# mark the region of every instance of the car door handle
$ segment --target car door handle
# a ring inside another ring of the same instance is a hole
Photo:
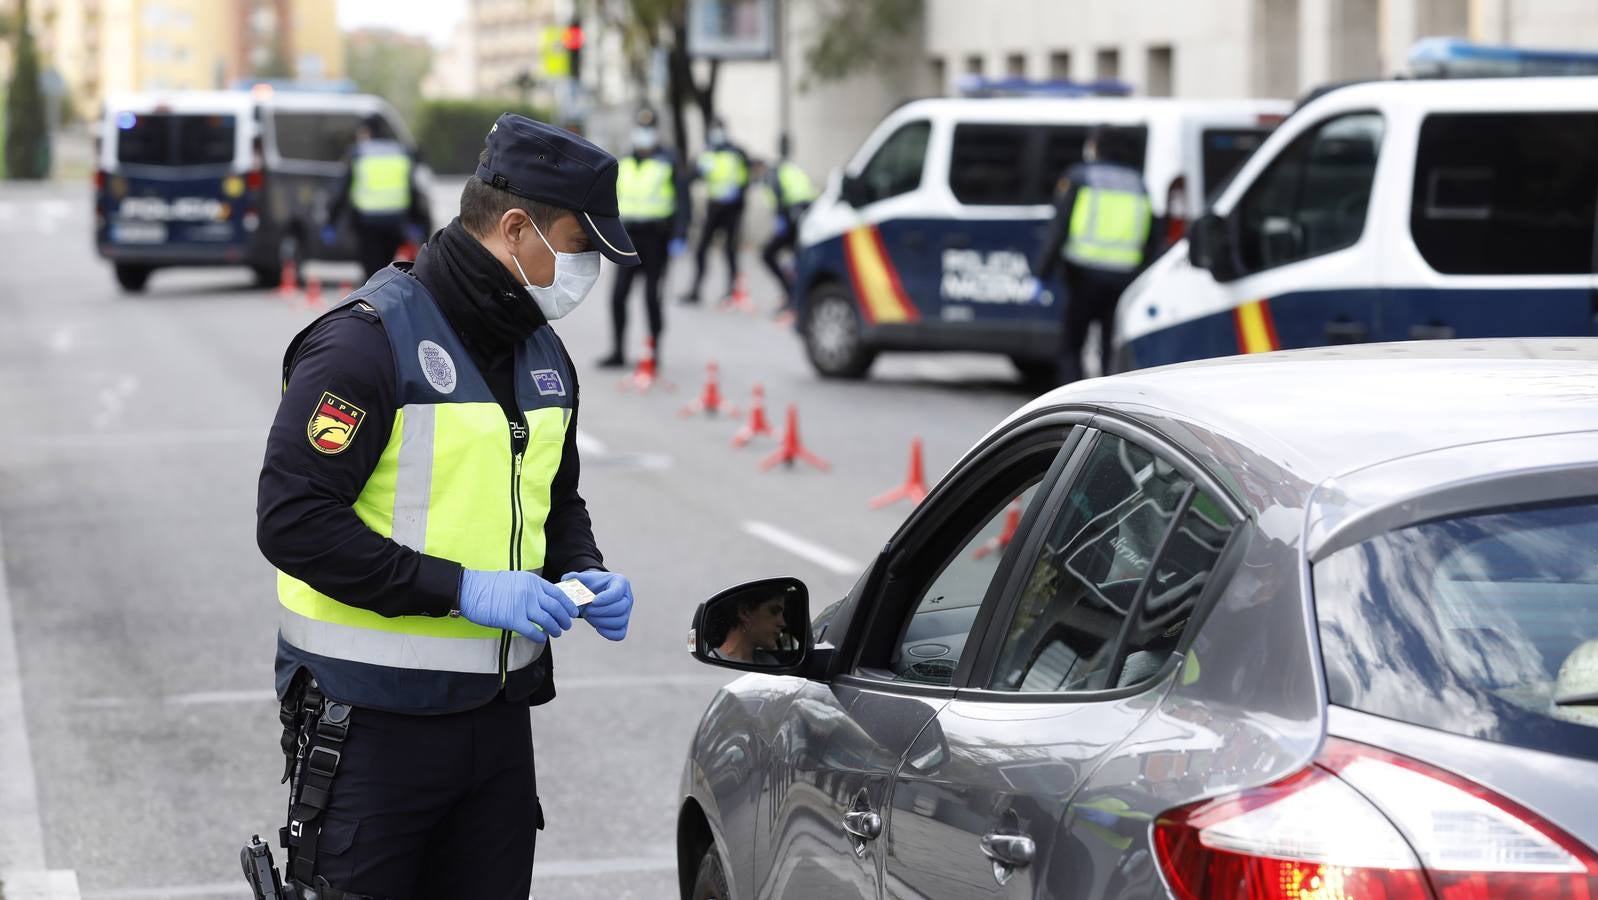
[[[1328,344],[1338,344],[1361,343],[1366,341],[1368,337],[1368,328],[1363,322],[1344,320],[1328,321],[1324,328],[1324,334]]]
[[[1455,329],[1451,326],[1434,320],[1429,324],[1416,324],[1411,326],[1408,333],[1411,340],[1448,340],[1456,337]]]
[[[900,237],[900,241],[904,247],[919,247],[924,246],[927,240],[927,235],[921,231],[906,231]]]
[[[967,233],[956,232],[945,237],[944,246],[951,248],[969,248],[971,245],[971,236]]]
[[[1028,866],[1033,860],[1035,852],[1035,843],[1030,837],[1020,835],[990,833],[981,838],[981,851],[998,866],[1020,868]]]
[[[882,831],[882,820],[878,813],[868,810],[859,810],[846,813],[843,818],[843,828],[852,836],[862,841],[869,841],[874,840],[880,836]]]

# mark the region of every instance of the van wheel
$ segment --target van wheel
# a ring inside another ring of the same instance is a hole
[[[153,270],[151,266],[116,264],[114,267],[116,280],[126,293],[138,293],[143,291]]]
[[[854,379],[864,377],[874,361],[877,353],[865,345],[862,336],[862,324],[852,296],[842,285],[834,283],[818,287],[810,294],[803,332],[807,354],[814,368],[824,377]]]
[[[713,843],[706,848],[699,865],[690,900],[731,900],[732,895]]]
[[[1045,361],[1029,358],[1012,356],[1011,361],[1019,374],[1023,385],[1030,389],[1041,392],[1049,390],[1057,385],[1058,372],[1056,363],[1051,360]]]

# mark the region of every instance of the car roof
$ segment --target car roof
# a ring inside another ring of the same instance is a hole
[[[1317,485],[1397,461],[1447,451],[1451,466],[1412,465],[1385,469],[1382,489],[1354,491],[1356,506],[1377,506],[1445,487],[1468,469],[1480,476],[1484,459],[1506,475],[1520,457],[1505,458],[1496,443],[1539,437],[1593,432],[1584,461],[1598,470],[1598,338],[1429,341],[1315,348],[1190,362],[1079,382],[1054,390],[1024,407],[1011,420],[1054,408],[1085,406],[1117,413],[1161,431],[1190,450],[1210,456],[1217,441],[1248,451],[1220,455],[1232,459],[1263,457],[1297,477],[1305,506]],[[1177,435],[1159,425],[1173,419],[1184,424]],[[1530,467],[1539,454],[1522,454]]]
[[[1396,105],[1442,110],[1520,111],[1598,108],[1598,76],[1564,76],[1560,77],[1517,77],[1458,79],[1401,79],[1358,81],[1331,87],[1306,102],[1294,115],[1304,113],[1312,117],[1327,106],[1342,108],[1364,105],[1374,108]]]
[[[1018,97],[1014,98],[930,98],[909,102],[894,112],[897,117],[924,116],[964,121],[993,121],[1027,123],[1061,123],[1084,122],[1115,124],[1143,123],[1159,118],[1177,118],[1183,115],[1285,114],[1293,107],[1289,100],[1257,99],[1087,98]]]

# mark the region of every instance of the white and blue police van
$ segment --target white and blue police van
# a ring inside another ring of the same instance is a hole
[[[252,270],[259,285],[277,284],[283,263],[318,259],[343,261],[356,259],[353,237],[343,233],[331,244],[322,244],[319,234],[333,195],[346,173],[345,158],[363,121],[376,125],[376,136],[415,146],[403,121],[383,98],[349,92],[281,89],[264,82],[246,89],[219,91],[159,91],[113,95],[106,101],[97,142],[95,241],[99,255],[113,264],[116,279],[125,291],[140,292],[156,269],[183,266],[241,266]],[[430,175],[419,167],[417,183],[425,189]]]
[[[1124,293],[1117,311],[1115,367],[1121,370],[1234,354],[1368,341],[1598,334],[1595,209],[1598,198],[1598,77],[1384,80],[1325,90],[1292,114],[1235,176],[1184,239],[1161,256]]]
[[[1167,222],[1174,240],[1212,191],[1254,151],[1292,108],[1287,101],[1013,97],[1009,98],[939,98],[911,102],[888,114],[812,205],[800,225],[795,291],[796,325],[814,368],[825,377],[858,378],[882,351],[975,351],[1007,355],[1028,378],[1052,379],[1059,346],[1060,312],[1057,283],[1035,298],[1032,266],[1052,216],[1055,189],[1066,168],[1080,161],[1083,142],[1094,127],[1109,124],[1136,146],[1154,214]]]

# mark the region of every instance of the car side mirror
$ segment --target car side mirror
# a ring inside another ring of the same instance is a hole
[[[1193,266],[1210,272],[1219,280],[1225,280],[1230,270],[1231,250],[1228,239],[1229,235],[1226,220],[1213,213],[1206,213],[1194,222],[1188,232],[1188,248],[1189,260]]]
[[[860,208],[867,204],[869,200],[867,185],[856,176],[844,174],[840,186],[840,195],[844,202],[855,208]]]
[[[711,665],[733,669],[783,675],[798,674],[814,645],[808,610],[808,590],[802,581],[788,576],[746,583],[723,591],[700,605],[696,611],[688,637],[688,646],[694,658]]]

